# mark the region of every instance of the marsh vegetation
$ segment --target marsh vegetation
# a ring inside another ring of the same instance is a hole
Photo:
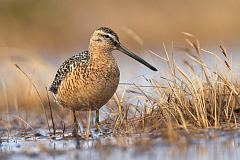
[[[37,147],[40,153],[39,147],[42,142],[54,141],[62,141],[66,143],[73,143],[67,149],[74,147],[77,149],[92,148],[105,148],[113,145],[117,148],[139,148],[138,145],[143,143],[146,148],[142,149],[147,151],[149,147],[156,146],[160,138],[162,143],[172,143],[185,146],[197,139],[210,139],[218,137],[222,134],[238,132],[239,122],[238,108],[239,94],[239,87],[238,80],[233,68],[232,56],[221,43],[217,53],[201,48],[200,42],[194,35],[184,32],[186,47],[177,48],[172,44],[167,48],[164,42],[162,46],[164,53],[161,55],[152,51],[147,51],[164,65],[164,73],[159,73],[158,78],[151,78],[143,74],[140,76],[141,82],[120,83],[118,91],[108,103],[108,104],[101,109],[101,126],[107,127],[107,134],[101,135],[94,135],[94,130],[91,128],[92,136],[86,139],[81,139],[71,136],[72,124],[72,115],[70,111],[59,106],[54,102],[52,96],[48,94],[46,82],[39,77],[35,70],[37,68],[45,71],[38,71],[44,73],[44,78],[50,70],[50,64],[45,64],[40,61],[35,62],[35,57],[32,64],[30,57],[13,56],[7,57],[11,60],[4,60],[4,62],[11,72],[2,73],[6,75],[1,79],[1,143],[6,146],[7,142],[11,147],[14,140],[18,141],[19,145],[25,141],[37,141]],[[78,121],[81,125],[80,134],[84,134],[88,125],[94,128],[94,123],[86,124],[86,113],[78,112]],[[64,152],[64,149],[48,148],[44,148],[44,154],[55,154],[59,152]],[[185,52],[185,56],[180,63],[176,62],[175,53],[179,50]],[[213,62],[204,61],[206,56],[215,61]],[[31,154],[24,151],[27,155]],[[209,135],[211,131],[213,135]],[[34,69],[29,66],[34,66]]]

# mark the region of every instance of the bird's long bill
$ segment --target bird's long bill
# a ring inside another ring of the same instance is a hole
[[[119,45],[118,50],[133,58],[134,59],[143,64],[149,68],[154,71],[157,71],[157,69],[147,62],[140,57],[135,54],[132,52],[128,50],[128,49],[121,45]]]

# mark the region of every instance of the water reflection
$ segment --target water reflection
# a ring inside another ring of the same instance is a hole
[[[141,136],[137,135],[129,137],[122,137],[114,138],[110,136],[97,139],[81,140],[83,139],[76,139],[67,134],[63,137],[58,135],[55,140],[47,134],[47,131],[41,130],[42,133],[45,132],[42,136],[35,137],[34,134],[29,134],[25,136],[20,136],[16,134],[12,137],[1,137],[2,142],[0,146],[0,158],[3,159],[67,159],[113,159],[117,160],[124,159],[138,159],[142,160],[151,158],[152,159],[159,159],[163,158],[167,160],[173,159],[184,160],[191,159],[195,160],[202,159],[200,160],[221,159],[237,159],[240,155],[240,130],[226,131],[211,129],[203,133],[189,136],[184,135],[179,139],[171,143],[166,139],[162,137],[157,138],[153,138],[150,136]]]

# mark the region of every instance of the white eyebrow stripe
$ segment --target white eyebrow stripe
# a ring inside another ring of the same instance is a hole
[[[114,42],[118,42],[117,38],[113,35],[111,34],[106,34],[110,36],[108,37],[111,37]]]
[[[116,37],[111,34],[109,34],[107,33],[108,36],[112,38],[115,42],[117,41]]]
[[[100,31],[100,34],[107,35],[112,38],[113,41],[118,42],[117,38],[113,35],[102,31]]]

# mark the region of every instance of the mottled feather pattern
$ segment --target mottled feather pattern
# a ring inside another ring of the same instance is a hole
[[[60,86],[62,81],[65,79],[68,74],[78,67],[83,68],[85,67],[83,66],[87,66],[88,63],[90,58],[90,55],[88,51],[84,51],[78,54],[73,56],[74,57],[69,58],[65,61],[62,63],[57,72],[55,76],[54,80],[51,85],[49,89],[49,91],[54,92],[52,93],[57,94],[59,86]]]
[[[98,109],[104,105],[112,96],[116,90],[119,82],[119,70],[113,56],[108,52],[104,50],[99,50],[92,51],[91,56],[87,65],[82,66],[77,66],[73,71],[69,72],[58,88],[58,91],[56,95],[56,101],[61,105],[67,108],[74,110],[82,110],[80,111],[94,110]]]

